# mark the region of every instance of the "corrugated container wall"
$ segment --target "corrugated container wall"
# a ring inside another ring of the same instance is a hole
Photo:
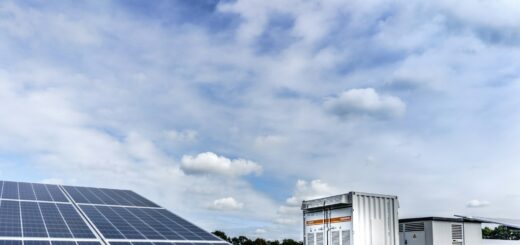
[[[355,192],[351,192],[346,194],[311,200],[305,201],[302,204],[304,223],[304,239],[305,245],[399,245],[398,217],[398,210],[399,206],[397,197],[393,196]]]

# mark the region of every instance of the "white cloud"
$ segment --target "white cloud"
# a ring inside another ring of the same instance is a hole
[[[469,208],[479,208],[486,207],[490,205],[490,202],[481,200],[477,200],[475,199],[470,201],[465,205]]]
[[[380,95],[372,88],[366,88],[364,89],[353,89],[342,92],[337,96],[326,100],[325,104],[325,108],[335,115],[342,117],[346,117],[360,115],[364,115],[387,118],[388,117],[397,117],[401,116],[405,113],[406,107],[405,103],[397,97],[386,95]]]
[[[189,174],[214,174],[233,177],[247,175],[251,174],[255,174],[259,175],[262,171],[262,167],[256,163],[252,161],[243,159],[234,159],[232,160],[223,156],[219,156],[214,153],[210,152],[202,153],[195,156],[187,155],[183,156],[181,161],[182,161],[181,169],[185,172]]]
[[[301,212],[300,208],[303,200],[308,200],[316,198],[324,197],[332,195],[341,194],[337,189],[324,182],[320,180],[304,181],[306,180],[298,180],[295,186],[292,196],[286,199],[286,203],[280,206],[277,212],[278,216],[275,220],[276,223],[282,225],[294,225],[301,221]]]
[[[266,230],[261,228],[257,228],[255,231],[256,234],[265,234],[267,231]]]
[[[324,182],[321,180],[313,180],[309,182],[304,180],[298,180],[294,191],[293,195],[286,200],[286,203],[290,206],[301,206],[302,201],[312,199],[323,197],[336,194],[340,194],[337,189]]]
[[[11,2],[0,2],[0,63],[0,116],[0,144],[2,163],[2,177],[32,179],[59,178],[68,184],[91,185],[134,189],[208,229],[221,228],[238,234],[245,230],[252,233],[260,226],[267,230],[266,236],[300,238],[301,200],[319,195],[305,189],[319,189],[322,185],[309,182],[286,201],[277,202],[281,186],[294,182],[297,178],[330,180],[340,172],[349,178],[334,178],[334,184],[358,190],[400,195],[402,215],[453,215],[449,211],[476,196],[486,196],[493,205],[478,210],[490,216],[520,216],[520,198],[501,199],[509,193],[516,193],[520,131],[519,93],[520,47],[518,4],[509,0],[480,3],[447,1],[387,2],[378,0],[358,1],[297,1],[238,0],[221,2],[217,11],[207,14],[220,19],[206,26],[204,15],[194,23],[165,7],[149,11],[168,11],[168,15],[127,13],[120,3],[98,3],[84,2],[65,6],[57,4],[43,8]],[[225,153],[225,163],[193,169],[200,175],[185,174],[181,156],[202,152],[205,148]],[[211,212],[206,205],[227,196],[239,197],[244,206],[234,212]],[[254,159],[263,166],[236,167],[230,155]],[[404,115],[401,120],[388,121],[350,120],[359,117],[395,118]],[[259,182],[237,177],[262,171],[266,172]],[[418,197],[433,184],[441,190],[423,199]],[[325,109],[343,118],[341,122],[323,114]],[[231,25],[222,25],[230,16],[235,19]],[[490,181],[473,181],[483,175]],[[335,95],[326,102],[322,103],[324,97]],[[272,35],[278,28],[283,35]],[[362,89],[343,91],[346,87]]]
[[[228,211],[239,210],[243,208],[244,204],[235,200],[233,197],[225,197],[227,198],[223,198],[215,200],[214,201],[210,208],[211,209],[222,211]]]

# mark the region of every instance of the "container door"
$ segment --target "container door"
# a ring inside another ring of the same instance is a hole
[[[404,245],[425,245],[426,243],[426,238],[424,228],[424,222],[415,222],[413,223],[408,223],[404,224]]]
[[[332,245],[351,245],[352,215],[352,208],[342,208],[338,209],[329,210],[326,229],[328,230],[329,244]]]

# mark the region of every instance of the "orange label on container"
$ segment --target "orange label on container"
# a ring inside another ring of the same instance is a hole
[[[353,219],[352,218],[351,216],[345,216],[341,217],[337,217],[328,219],[326,219],[310,220],[306,221],[306,225],[319,225],[327,223],[336,223],[345,222],[349,222]]]

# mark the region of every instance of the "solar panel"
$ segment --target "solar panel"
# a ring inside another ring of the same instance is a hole
[[[0,181],[0,245],[222,245],[226,242],[209,233],[132,191],[101,188],[66,186],[6,181]]]

